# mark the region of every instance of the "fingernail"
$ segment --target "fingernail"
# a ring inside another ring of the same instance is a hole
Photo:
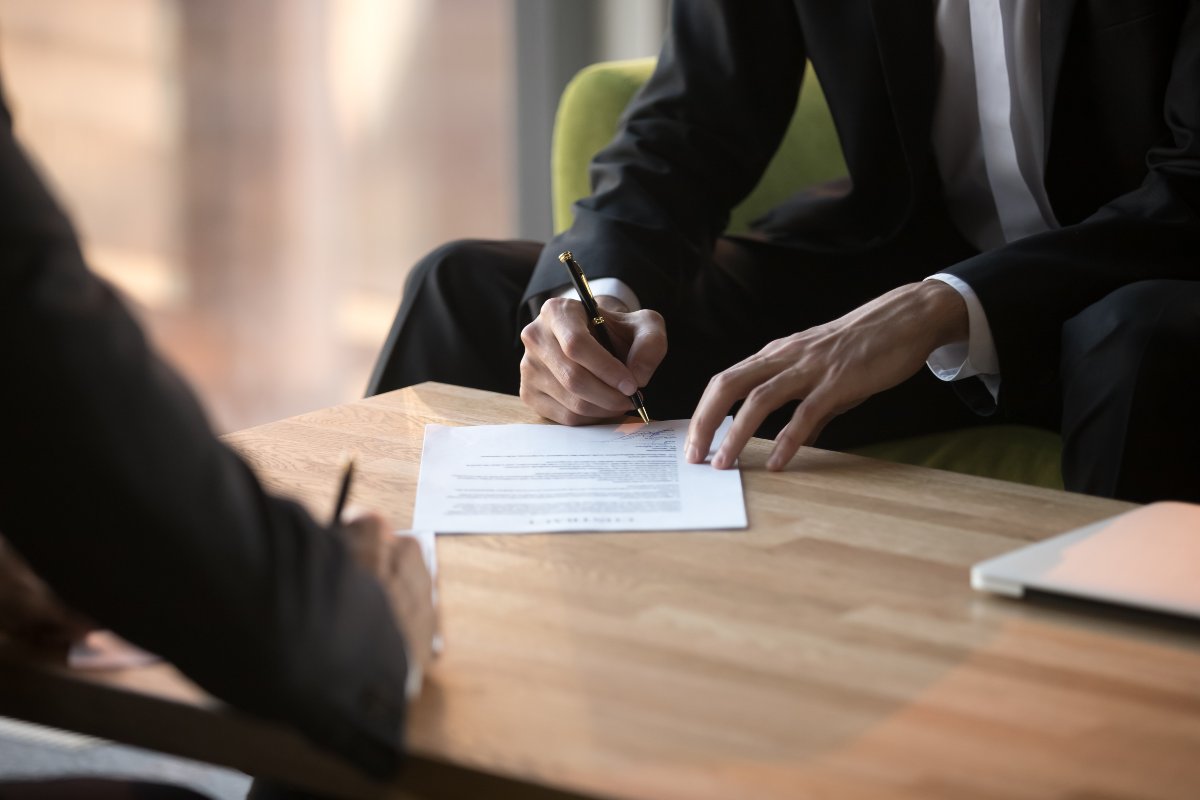
[[[713,457],[712,462],[713,467],[720,469],[725,469],[728,465],[728,460],[724,453],[719,452],[718,454]]]
[[[637,387],[631,380],[624,380],[619,384],[618,388],[621,393],[627,395],[632,395],[637,391]]]
[[[686,445],[685,454],[685,458],[690,463],[695,463],[699,461],[699,448],[695,445],[690,443]]]

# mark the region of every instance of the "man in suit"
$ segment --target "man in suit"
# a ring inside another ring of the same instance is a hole
[[[47,640],[69,638],[95,622],[170,661],[207,691],[242,710],[287,724],[376,777],[395,775],[402,757],[406,675],[430,661],[434,619],[429,580],[416,541],[396,539],[379,515],[364,516],[341,532],[326,530],[297,505],[266,493],[245,461],[215,439],[194,397],[177,375],[151,351],[138,327],[111,288],[86,269],[73,230],[14,140],[7,108],[0,97],[0,364],[5,376],[0,405],[0,532],[21,558],[0,549],[0,631]]]
[[[517,392],[544,416],[570,425],[598,421],[626,411],[630,388],[648,385],[647,404],[657,417],[693,415],[690,458],[701,458],[721,417],[742,400],[735,423],[713,464],[727,467],[754,431],[778,436],[768,467],[781,469],[802,443],[836,447],[957,427],[985,418],[1022,421],[1062,430],[1067,488],[1133,499],[1200,498],[1199,429],[1190,406],[1199,377],[1187,367],[1200,345],[1200,8],[1196,0],[847,0],[843,2],[678,0],[654,75],[629,110],[619,135],[592,163],[593,194],[577,204],[574,226],[543,248],[531,243],[459,243],[437,251],[416,267],[372,388],[376,391],[430,378]],[[848,164],[848,180],[802,192],[759,221],[750,237],[722,237],[729,210],[755,186],[790,120],[806,59],[820,76]],[[565,275],[555,256],[569,248],[583,261],[627,362],[609,356],[591,340],[577,303],[560,295]],[[958,391],[949,392],[921,365],[926,362]]]

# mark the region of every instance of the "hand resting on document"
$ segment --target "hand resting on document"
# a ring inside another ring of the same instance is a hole
[[[901,286],[833,321],[771,342],[757,353],[711,378],[690,423],[686,458],[691,464],[703,461],[717,429],[736,401],[745,399],[711,463],[718,469],[731,468],[749,439],[770,413],[793,400],[801,400],[790,420],[778,435],[766,467],[771,470],[783,469],[801,446],[812,444],[830,420],[877,393],[897,385],[919,371],[935,348],[968,338],[969,320],[966,303],[955,289],[937,280]]]

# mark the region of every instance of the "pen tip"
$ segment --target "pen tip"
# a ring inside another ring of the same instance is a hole
[[[573,259],[573,253],[570,251],[564,251],[558,256],[558,260],[564,264]]]
[[[642,420],[645,424],[649,424],[650,420],[646,411],[644,408],[638,408],[637,411]]]

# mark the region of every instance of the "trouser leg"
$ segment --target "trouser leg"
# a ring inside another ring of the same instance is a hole
[[[1063,472],[1065,485],[1070,490],[1142,502],[1166,499],[1200,501],[1200,422],[1196,419],[1200,388],[1200,281],[1144,281],[1121,288],[1083,311],[1064,326],[1062,340],[1063,424]]]
[[[464,240],[441,246],[415,265],[407,281],[399,311],[375,367],[366,392],[368,396],[426,381],[436,381],[516,395],[519,387],[519,363],[523,351],[520,346],[517,307],[542,246],[537,242]]]

